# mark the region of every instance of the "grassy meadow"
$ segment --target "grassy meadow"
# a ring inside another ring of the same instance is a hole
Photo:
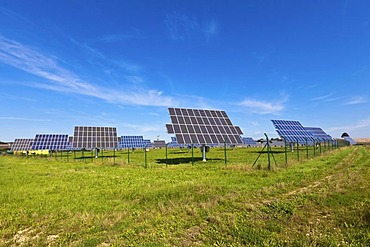
[[[194,153],[179,149],[168,150],[167,157],[164,149],[148,151],[138,150],[128,153],[126,149],[113,154],[108,152],[95,159],[90,151],[83,154],[57,153],[52,157],[18,157],[9,155],[0,157],[0,246],[235,246],[370,246],[370,148],[363,145],[323,151],[320,156],[318,150],[300,150],[299,158],[296,151],[288,153],[288,165],[285,164],[284,148],[274,148],[273,152],[277,165],[272,161],[271,171],[267,170],[267,154],[263,153],[252,168],[253,163],[260,153],[261,148],[238,148],[226,150],[226,161],[224,148],[212,149],[207,155],[208,162],[202,162],[200,150],[194,149]]]

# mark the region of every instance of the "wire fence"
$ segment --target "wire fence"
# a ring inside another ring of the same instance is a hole
[[[316,142],[303,144],[297,143],[286,143],[280,146],[273,146],[269,141],[261,143],[259,146],[248,147],[244,146],[237,147],[225,144],[221,146],[207,148],[204,154],[202,148],[194,145],[180,148],[171,148],[167,146],[160,148],[137,148],[116,149],[106,150],[102,149],[86,150],[47,150],[25,151],[14,152],[15,156],[34,159],[51,159],[63,162],[90,163],[97,163],[135,166],[149,168],[164,166],[170,166],[183,164],[196,165],[204,163],[211,164],[236,165],[249,165],[259,169],[267,167],[269,170],[273,166],[283,167],[295,163],[311,159],[336,149],[349,145],[349,142],[332,140],[325,142]]]

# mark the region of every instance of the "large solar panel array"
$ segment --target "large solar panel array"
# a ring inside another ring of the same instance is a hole
[[[112,149],[117,147],[118,145],[117,131],[115,127],[95,127],[79,126],[75,126],[74,130],[73,145],[73,149],[80,149],[84,148],[90,150],[95,148],[108,149]]]
[[[331,141],[334,139],[331,136],[324,132],[321,128],[317,127],[304,127],[307,131],[311,133],[315,139],[315,140],[320,142],[323,141]]]
[[[255,146],[257,145],[256,140],[255,142],[252,138],[248,137],[244,137],[242,138],[243,144],[243,145],[250,146]]]
[[[285,139],[287,143],[288,142],[293,142],[293,143],[297,142],[303,144],[309,142],[309,143],[314,141],[314,136],[309,132],[301,125],[299,121],[276,120],[271,120],[277,132],[280,137]]]
[[[175,134],[178,143],[185,144],[220,144],[224,143],[237,144],[242,144],[241,134],[243,134],[241,130],[238,126],[234,126],[225,111],[213,110],[192,109],[178,108],[168,108],[172,124],[166,124],[166,129],[169,134]]]
[[[31,150],[33,139],[22,139],[18,138],[20,139],[15,139],[15,140],[11,146],[11,151],[24,151]]]
[[[32,150],[66,150],[67,148],[68,139],[68,135],[64,134],[37,134],[34,139],[34,140],[32,144]]]
[[[171,137],[171,142],[167,143],[167,146],[170,148],[181,148],[186,146],[185,144],[181,144],[177,142],[177,138],[175,137]]]
[[[349,136],[345,136],[345,137],[342,138],[344,139],[350,143],[350,145],[354,145],[358,143],[350,137]]]
[[[119,148],[142,148],[146,147],[151,146],[151,141],[147,139],[144,139],[143,136],[123,136],[120,138],[119,145],[118,143]]]

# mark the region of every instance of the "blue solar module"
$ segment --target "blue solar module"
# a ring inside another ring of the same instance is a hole
[[[344,137],[343,138],[351,144],[349,145],[354,145],[358,143],[351,138],[352,137],[346,136]]]
[[[248,137],[242,137],[243,145],[250,146],[257,146],[256,140],[255,142],[252,138]]]
[[[170,142],[166,145],[170,148],[177,148],[184,147],[187,145],[183,144],[179,144],[177,141],[176,137],[171,137],[171,142]]]
[[[141,148],[150,147],[151,145],[151,141],[147,139],[144,139],[143,136],[121,136],[118,146],[120,148]]]
[[[24,151],[31,150],[33,139],[15,139],[15,140],[11,146],[11,151]]]
[[[118,147],[118,140],[116,127],[106,127],[84,126],[75,126],[74,130],[73,141],[73,149],[84,149],[91,150],[96,148],[103,149],[112,149]]]
[[[225,143],[232,144],[242,144],[241,136],[242,132],[239,126],[234,126],[225,111],[213,110],[192,109],[180,108],[168,108],[170,117],[172,124],[166,124],[167,133],[171,134],[175,134],[178,143],[185,144],[221,144]]]
[[[317,127],[304,127],[307,131],[311,133],[315,139],[315,141],[319,141],[320,142],[324,141],[325,142],[334,140],[333,139],[333,138],[322,130],[321,128]]]
[[[34,140],[32,144],[32,150],[66,150],[67,148],[68,139],[68,135],[64,134],[37,134],[34,139]]]
[[[297,142],[301,144],[312,143],[314,140],[314,136],[309,132],[301,125],[299,121],[276,120],[275,120],[271,120],[277,132],[280,137],[286,140],[286,142],[296,143]]]
[[[68,150],[72,150],[73,148],[73,136],[69,136],[68,138],[68,142],[66,148]]]

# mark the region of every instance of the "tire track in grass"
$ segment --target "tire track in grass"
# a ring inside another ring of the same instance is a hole
[[[332,180],[336,176],[341,176],[345,173],[343,172],[348,169],[349,164],[354,164],[354,163],[359,157],[359,151],[360,147],[356,147],[350,154],[346,156],[338,162],[338,164],[334,166],[331,170],[333,173],[322,178],[320,178],[312,182],[308,185],[300,188],[295,189],[280,195],[278,199],[275,197],[270,199],[266,199],[261,202],[262,205],[270,204],[276,201],[281,199],[288,198],[310,192],[322,185],[322,184],[327,183]],[[308,161],[311,162],[313,161]]]

